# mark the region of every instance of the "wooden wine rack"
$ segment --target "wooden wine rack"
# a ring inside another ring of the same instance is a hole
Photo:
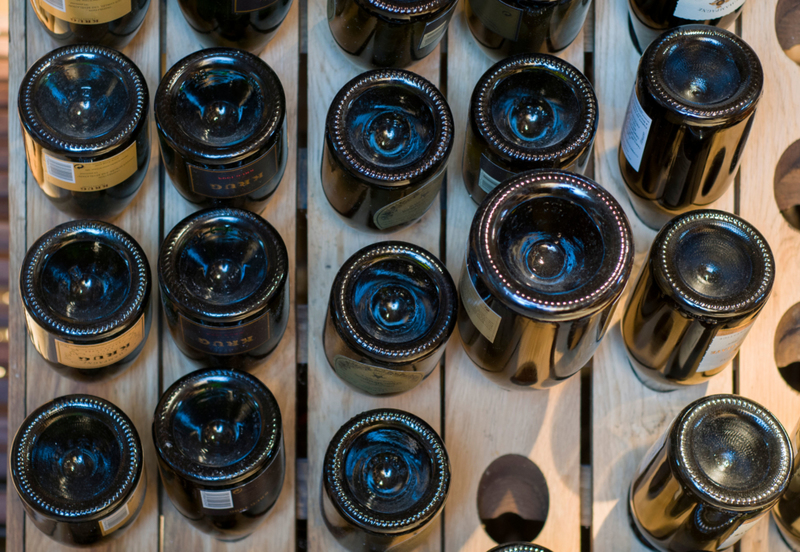
[[[547,392],[506,392],[483,378],[465,355],[456,332],[438,371],[415,390],[393,398],[374,398],[354,393],[334,376],[322,351],[321,334],[331,282],[340,265],[360,247],[386,238],[357,232],[344,225],[326,202],[319,180],[325,114],[336,91],[361,71],[340,53],[327,29],[325,0],[296,0],[280,31],[261,55],[279,74],[286,92],[290,151],[285,177],[263,214],[282,234],[292,259],[290,285],[295,298],[296,253],[307,260],[307,326],[304,307],[294,311],[279,348],[256,373],[276,395],[284,418],[288,472],[281,497],[265,524],[245,541],[226,545],[200,534],[181,518],[159,486],[150,426],[158,396],[178,377],[194,369],[174,345],[164,322],[154,323],[142,356],[124,374],[107,384],[79,384],[60,377],[44,363],[27,339],[18,287],[18,268],[28,247],[44,232],[67,219],[44,196],[27,168],[16,109],[17,88],[28,66],[54,47],[25,0],[12,0],[10,18],[10,136],[11,300],[10,430],[12,435],[27,413],[49,399],[69,393],[91,393],[113,401],[133,419],[145,448],[148,495],[139,519],[125,534],[102,550],[120,552],[295,551],[297,520],[307,520],[308,549],[317,552],[341,550],[324,527],[319,506],[321,462],[330,438],[347,419],[364,410],[380,407],[402,408],[422,417],[444,436],[452,463],[452,486],[448,503],[421,551],[485,552],[494,545],[481,526],[475,501],[480,476],[493,459],[509,452],[529,457],[544,472],[549,492],[549,514],[536,542],[557,552],[646,550],[634,537],[628,525],[626,498],[630,480],[642,455],[681,408],[700,395],[735,391],[768,406],[791,431],[800,416],[800,396],[783,381],[774,363],[773,338],[780,316],[800,300],[800,234],[780,216],[772,191],[773,174],[781,153],[800,136],[800,68],[783,53],[774,34],[776,0],[749,0],[736,29],[757,52],[765,69],[765,90],[735,187],[715,206],[741,215],[762,231],[774,250],[778,276],[773,294],[730,369],[703,386],[664,394],[644,388],[629,369],[618,324],[614,323],[582,379],[577,376]],[[443,258],[455,278],[460,274],[468,228],[475,209],[461,181],[461,160],[469,99],[475,82],[491,63],[472,39],[459,4],[442,47],[412,69],[445,90],[456,123],[456,140],[441,201],[414,225],[389,237],[421,245]],[[617,165],[618,140],[639,57],[628,38],[626,0],[596,0],[583,35],[561,56],[591,75],[598,98],[600,115],[592,175],[625,206],[636,236],[636,276],[654,235],[631,211]],[[146,250],[155,277],[158,245],[174,224],[193,210],[177,193],[160,165],[155,124],[150,117],[152,146],[149,173],[135,201],[114,223],[131,233]],[[152,99],[164,70],[198,47],[174,0],[152,0],[143,28],[125,51],[144,72]],[[30,525],[9,482],[8,549],[14,552],[66,551]],[[307,459],[296,463],[297,361],[308,365]],[[765,518],[738,545],[740,552],[786,552],[772,521]],[[307,243],[297,243],[298,214],[307,213]],[[307,149],[297,141],[307,135]]]

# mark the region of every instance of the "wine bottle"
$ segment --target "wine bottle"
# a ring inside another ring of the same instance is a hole
[[[497,546],[487,552],[552,552],[551,550],[537,545],[536,544],[523,542],[524,543],[509,543]]]
[[[772,515],[780,534],[789,548],[795,552],[800,551],[800,454],[795,454],[791,478],[787,488],[772,511]],[[797,451],[800,444],[800,423],[794,431],[794,450]]]
[[[179,5],[186,20],[200,43],[206,48],[219,46],[247,50],[257,55],[273,38],[290,10],[292,0],[179,0]]]
[[[259,58],[244,51],[227,48],[214,48],[194,52],[175,64],[163,77],[157,91],[154,108],[162,158],[173,185],[186,200],[201,207],[222,206],[246,209],[259,213],[276,190],[283,176],[288,156],[285,95],[280,80],[273,70]]]
[[[322,479],[322,513],[327,528],[342,546],[352,552],[408,551],[422,545],[433,521],[443,509],[450,487],[450,466],[448,456],[441,438],[426,422],[408,412],[392,409],[377,409],[355,416],[338,431],[330,443],[324,460]]]
[[[459,286],[461,304],[458,325],[464,348],[481,373],[497,384],[510,389],[543,388],[554,386],[579,371],[590,359],[609,325],[613,312],[632,270],[633,246],[630,227],[622,209],[612,196],[592,180],[566,171],[535,170],[522,173],[491,192],[478,208],[470,228],[466,259]]]
[[[236,541],[247,537],[263,522],[280,495],[285,473],[285,453],[280,409],[272,393],[260,380],[246,373],[233,370],[209,369],[193,372],[179,379],[162,395],[154,414],[153,433],[161,479],[168,496],[178,511],[196,528],[222,541]]]
[[[325,354],[331,367],[338,377],[355,389],[373,395],[389,395],[401,393],[415,387],[430,375],[436,366],[456,325],[458,310],[457,292],[451,276],[441,261],[423,248],[405,242],[393,241],[373,244],[358,251],[347,260],[336,275],[331,290],[323,337]]]
[[[321,174],[322,186],[329,203],[348,225],[358,229],[374,232],[393,232],[407,226],[422,216],[432,204],[440,189],[453,143],[453,121],[449,107],[443,95],[429,81],[410,72],[399,70],[377,70],[363,73],[346,84],[336,95],[327,114]]]
[[[691,25],[678,28],[664,34],[648,47],[641,59],[623,126],[619,151],[620,169],[635,211],[645,224],[657,230],[676,215],[708,205],[721,197],[729,187],[737,171],[748,138],[763,85],[763,74],[760,62],[753,49],[733,33],[709,26]]]
[[[330,30],[337,45],[352,61],[365,69],[376,68],[405,68],[431,54],[443,37],[456,6],[458,0],[432,0],[427,2],[398,0],[327,0],[327,17]]]
[[[699,210],[676,217],[661,230],[654,241],[649,256],[623,315],[622,332],[633,370],[644,384],[656,390],[664,391],[701,383],[721,372],[736,355],[741,344],[770,296],[775,276],[774,260],[769,246],[759,231],[741,218],[720,211]]]
[[[789,483],[793,456],[792,443],[783,426],[770,412],[751,400],[735,395],[714,395],[701,398],[688,405],[671,423],[668,429],[651,448],[641,463],[630,488],[629,511],[633,528],[644,544],[656,550],[673,552],[714,551],[726,549],[734,544],[775,505]]]
[[[467,0],[465,4],[465,14],[472,35],[487,55],[497,61],[516,54],[529,53],[556,53],[568,47],[581,32],[591,3],[580,0],[561,0],[557,2],[545,0]]]
[[[31,6],[39,21],[54,40],[61,45],[80,44],[96,44],[120,50],[126,46],[137,33],[143,22],[151,0],[104,0],[100,2],[88,2],[81,0],[31,0]]]
[[[661,34],[676,27],[692,24],[702,24],[726,29],[730,27],[741,12],[746,0],[719,0],[712,2],[705,0],[628,0],[628,14],[629,32],[634,45],[640,54]]]
[[[158,264],[159,282],[163,307],[170,331],[179,349],[189,358],[201,365],[227,368],[248,369],[260,362],[277,346],[287,326],[289,314],[288,256],[284,242],[276,230],[261,217],[248,211],[228,208],[206,209],[188,216],[173,228],[162,244]]]
[[[41,406],[28,415],[14,436],[9,462],[12,482],[31,523],[51,539],[68,546],[85,547],[100,545],[122,534],[136,519],[143,505],[147,486],[141,445],[137,431],[131,421],[118,407],[106,400],[89,395],[68,395],[53,400]]]
[[[35,348],[50,365],[61,375],[80,381],[95,381],[108,379],[128,368],[144,348],[151,323],[151,278],[149,265],[143,250],[130,235],[110,224],[99,221],[81,220],[60,225],[41,236],[27,252],[20,269],[20,292],[24,306],[29,337]]]
[[[139,69],[124,55],[103,46],[77,45],[57,49],[39,59],[27,72],[19,88],[18,107],[28,164],[35,179],[50,201],[59,209],[75,217],[114,218],[130,203],[140,188],[148,168],[150,152],[150,141],[148,129],[149,95],[145,80]]]
[[[502,182],[524,171],[534,169],[562,169],[582,174],[588,161],[597,127],[597,101],[591,84],[585,76],[567,62],[546,54],[522,54],[498,62],[483,75],[475,87],[471,98],[463,159],[463,178],[467,191],[476,203],[483,201],[487,194]]]

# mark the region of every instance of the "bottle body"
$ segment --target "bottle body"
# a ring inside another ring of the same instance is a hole
[[[632,245],[629,225],[620,207],[610,195],[590,180],[568,172],[537,170],[520,174],[489,194],[477,211],[470,230],[466,259],[459,286],[461,305],[458,325],[465,350],[484,375],[499,385],[512,389],[531,389],[551,387],[579,371],[592,355],[603,336],[632,268]]]
[[[800,550],[800,481],[799,475],[800,471],[800,456],[796,455],[794,461],[791,479],[786,490],[772,511],[772,515],[779,531],[784,541],[791,550]],[[793,442],[796,451],[800,440],[800,425],[795,429]]]
[[[137,33],[143,22],[151,0],[110,0],[94,5],[76,0],[68,0],[49,2],[31,0],[33,11],[50,36],[60,45],[91,43],[105,46],[119,50],[123,49]]]
[[[641,219],[651,228],[658,229],[676,215],[711,204],[727,191],[738,169],[750,131],[763,84],[761,65],[754,51],[740,39],[731,33],[713,27],[693,25],[679,28],[663,35],[647,49],[641,60],[622,131],[619,158],[620,169],[634,208]],[[693,86],[693,79],[707,84],[700,89]],[[699,68],[691,72],[687,70],[689,66]]]
[[[580,173],[584,171],[590,155],[597,126],[597,101],[590,82],[572,65],[553,56],[537,54],[515,56],[495,64],[479,80],[472,94],[462,164],[465,187],[474,201],[479,204],[500,183],[526,170],[539,169],[560,169]]]
[[[521,542],[519,543],[511,543],[500,545],[491,549],[489,552],[551,552],[550,550],[532,543]]]
[[[478,43],[489,56],[497,61],[512,55],[527,53],[556,53],[568,47],[580,33],[588,13],[589,3],[578,0],[556,1],[539,0],[523,2],[516,0],[466,0],[465,13],[470,30]]]
[[[440,0],[428,3],[419,2],[409,3],[401,2],[389,3],[378,0],[327,0],[328,18],[329,27],[335,41],[343,52],[357,64],[365,69],[378,68],[405,68],[431,54],[443,37],[456,6],[456,0]]]
[[[290,10],[292,0],[228,0],[221,2],[213,0],[180,0],[179,5],[185,18],[198,40],[206,48],[219,47],[239,48],[258,55],[272,39]]]
[[[150,144],[148,128],[149,96],[145,79],[139,70],[128,58],[113,50],[101,46],[77,45],[58,49],[46,55],[30,68],[21,83],[18,106],[28,164],[39,186],[56,207],[74,217],[101,217],[106,219],[115,217],[132,201],[142,184],[149,164]]]
[[[186,200],[201,207],[224,206],[261,212],[277,188],[284,174],[288,155],[284,88],[274,71],[258,57],[243,51],[230,48],[213,48],[195,52],[175,64],[162,79],[156,97],[155,113],[162,159],[173,184]]]
[[[330,366],[339,378],[355,389],[368,394],[384,396],[398,394],[416,387],[433,372],[455,327],[458,309],[457,293],[452,279],[441,261],[422,248],[403,242],[380,242],[359,250],[343,265],[333,282],[323,335],[324,350]]]

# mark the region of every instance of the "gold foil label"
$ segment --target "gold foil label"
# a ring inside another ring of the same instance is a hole
[[[78,24],[93,25],[106,23],[121,18],[131,12],[131,0],[37,0],[38,5],[47,12],[61,19]]]
[[[116,155],[99,161],[84,163],[74,163],[49,156],[45,151],[44,155],[45,181],[55,186],[73,191],[84,192],[92,192],[104,190],[118,185],[134,174],[138,168],[136,142],[133,142],[128,148]]]
[[[143,314],[132,327],[121,335],[109,341],[95,345],[83,345],[66,342],[56,339],[55,343],[58,362],[70,367],[84,369],[93,369],[105,367],[123,359],[139,345],[144,339],[145,316]]]
[[[424,377],[424,373],[413,371],[395,370],[369,365],[343,356],[338,354],[334,359],[334,371],[342,379],[356,387],[374,395],[383,395],[403,392],[411,389],[420,383]]]

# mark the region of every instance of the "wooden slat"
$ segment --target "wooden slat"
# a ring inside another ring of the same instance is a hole
[[[482,527],[476,506],[478,484],[483,472],[493,460],[505,454],[518,454],[530,458],[545,474],[550,498],[550,505],[545,525],[535,542],[552,550],[575,551],[580,550],[580,509],[579,486],[580,456],[580,377],[576,376],[549,391],[507,391],[495,385],[481,375],[467,355],[456,331],[448,347],[445,362],[445,407],[446,441],[453,466],[453,482],[445,520],[445,551],[484,552],[496,545]],[[448,175],[447,216],[447,266],[456,281],[460,278],[469,228],[477,207],[465,190],[462,174],[462,159],[470,98],[476,83],[493,62],[479,47],[468,28],[461,3],[449,26],[448,49],[448,100],[453,111],[457,139]],[[579,69],[583,69],[583,34],[561,56]]]
[[[286,454],[286,474],[280,498],[264,523],[249,537],[237,543],[222,543],[194,529],[175,509],[165,494],[162,501],[164,512],[164,551],[183,550],[195,552],[257,550],[294,550],[295,526],[295,364],[296,339],[294,304],[296,181],[296,165],[298,53],[298,3],[295,2],[277,34],[260,55],[277,73],[282,83],[286,95],[289,153],[286,169],[282,181],[261,215],[276,228],[284,240],[289,254],[291,311],[286,332],[276,350],[252,373],[263,381],[277,398],[282,414]],[[201,48],[182,16],[177,2],[171,0],[167,4],[166,69],[190,53]],[[164,319],[163,358],[163,391],[177,379],[197,368],[178,350],[169,334]],[[164,232],[165,236],[183,218],[197,209],[181,197],[166,174],[164,188]]]
[[[440,428],[440,380],[438,370],[411,392],[389,398],[370,397],[352,391],[334,374],[325,357],[321,337],[331,285],[340,266],[355,252],[366,245],[388,239],[407,241],[418,245],[439,256],[440,211],[436,208],[439,199],[420,221],[399,232],[384,236],[360,232],[346,226],[328,204],[321,186],[320,173],[325,118],[333,97],[345,83],[362,72],[339,50],[332,37],[327,24],[325,2],[314,0],[308,3],[308,260],[309,286],[309,389],[308,393],[309,515],[308,523],[309,551],[318,552],[342,549],[324,526],[319,505],[323,456],[334,433],[351,417],[363,411],[382,407],[403,409],[423,418],[438,432]],[[410,69],[438,85],[439,81],[439,47],[433,53]],[[437,526],[419,550],[439,550],[440,532]],[[455,147],[449,166],[453,166]]]

